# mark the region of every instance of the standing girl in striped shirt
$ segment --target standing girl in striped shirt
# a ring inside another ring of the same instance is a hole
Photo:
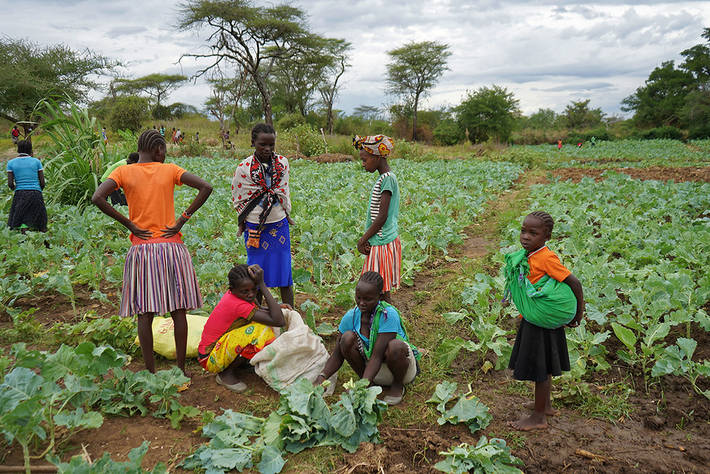
[[[379,273],[384,279],[383,299],[391,304],[391,290],[399,288],[401,276],[401,244],[398,232],[398,220],[400,193],[396,176],[390,169],[387,159],[393,148],[393,139],[383,135],[361,137],[356,135],[352,142],[359,152],[363,167],[370,173],[377,171],[380,175],[372,188],[366,220],[366,231],[357,243],[358,251],[367,256],[361,273],[372,271]]]
[[[142,353],[147,371],[155,372],[152,325],[154,314],[170,313],[174,323],[177,365],[185,374],[185,364],[187,333],[186,310],[202,307],[202,301],[196,276],[189,253],[181,238],[180,229],[204,203],[212,191],[211,185],[204,180],[171,163],[165,163],[166,145],[164,137],[156,130],[149,130],[142,133],[138,140],[139,161],[129,166],[118,166],[97,189],[92,197],[92,202],[103,212],[123,225],[131,232],[130,239],[132,245],[127,254],[124,269],[121,305],[119,315],[124,316],[138,315],[138,334]],[[174,187],[184,184],[199,190],[198,195],[176,220],[174,205]],[[127,200],[129,216],[125,216],[106,201],[107,196],[119,188],[123,189]]]

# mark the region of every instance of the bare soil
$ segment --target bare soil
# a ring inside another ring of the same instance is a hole
[[[314,161],[321,163],[329,163],[346,162],[353,161],[353,157],[350,155],[338,153],[327,153],[319,155],[310,157],[300,156],[302,158]]]
[[[431,395],[433,386],[412,385],[400,406],[389,409],[380,427],[382,444],[365,443],[353,454],[337,451],[309,459],[308,451],[289,458],[283,472],[395,473],[420,473],[437,472],[432,466],[441,459],[438,453],[462,442],[475,444],[481,434],[505,439],[515,455],[525,461],[525,472],[707,472],[710,462],[710,403],[693,392],[686,381],[670,377],[644,391],[642,378],[621,366],[613,368],[604,375],[594,376],[593,390],[601,391],[610,384],[621,381],[634,384],[636,391],[628,398],[633,408],[630,415],[613,421],[586,418],[574,407],[559,406],[560,414],[549,418],[547,431],[517,432],[506,424],[521,417],[528,410],[523,406],[532,399],[532,384],[529,393],[522,393],[508,371],[490,371],[483,375],[468,355],[461,354],[447,373],[447,378],[458,382],[460,388],[470,384],[473,391],[490,409],[494,419],[489,427],[473,436],[465,426],[437,426],[435,412],[423,404]],[[544,181],[540,174],[531,173],[524,176],[516,188],[491,202],[485,215],[466,230],[468,237],[463,244],[451,249],[448,259],[441,257],[414,278],[414,284],[394,292],[394,302],[404,315],[417,313],[420,317],[408,319],[410,337],[416,342],[430,340],[443,323],[436,308],[446,297],[445,287],[461,277],[466,265],[479,260],[492,274],[496,270],[486,260],[497,248],[500,215],[524,197],[529,185]],[[199,420],[186,420],[179,430],[172,429],[168,421],[149,417],[107,417],[103,427],[76,435],[60,454],[64,460],[85,450],[92,459],[100,458],[106,450],[117,460],[126,460],[128,452],[145,440],[152,442],[142,466],[150,468],[163,461],[173,472],[183,472],[177,465],[201,443]],[[194,362],[187,367],[194,374],[190,388],[182,394],[182,403],[218,413],[228,408],[264,416],[277,404],[278,395],[253,373],[245,372],[243,379],[251,388],[244,394],[236,394],[220,386]],[[44,324],[70,319],[74,313],[60,297],[44,295],[22,302],[41,308],[37,313]],[[640,179],[666,179],[697,176],[684,169],[632,170]],[[22,465],[22,453],[16,444],[10,449],[3,439],[0,443],[0,465]],[[707,358],[708,334],[693,326],[694,337],[700,337],[698,347]],[[423,347],[422,371],[430,369],[434,363],[431,356],[437,347]],[[561,170],[560,175],[574,179],[595,174],[596,170]],[[95,303],[79,295],[77,313],[93,309]],[[157,368],[168,368],[173,363],[159,358]],[[695,168],[696,172],[707,182],[707,168]],[[100,314],[115,313],[115,306],[96,310]],[[130,365],[138,371],[143,366],[139,358]],[[332,346],[333,337],[326,339],[326,344]],[[327,315],[335,320],[339,315]]]
[[[646,180],[653,180],[683,182],[689,181],[702,182],[710,182],[710,166],[702,167],[684,167],[676,168],[655,166],[657,167],[639,168],[617,168],[613,171],[626,174],[635,179]],[[608,170],[604,169],[586,168],[561,168],[552,171],[552,174],[565,180],[571,180],[576,183],[585,177],[591,177],[598,181],[603,179],[602,174]]]

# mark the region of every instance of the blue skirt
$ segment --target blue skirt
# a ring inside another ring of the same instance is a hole
[[[291,261],[289,221],[285,218],[283,220],[265,225],[260,235],[259,248],[247,246],[247,261],[248,265],[257,264],[264,270],[264,279],[266,286],[271,288],[293,286]],[[258,229],[258,224],[247,222],[244,234],[245,246],[248,238],[248,229]]]

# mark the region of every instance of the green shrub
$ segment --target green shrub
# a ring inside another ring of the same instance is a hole
[[[433,136],[436,144],[448,146],[456,144],[460,142],[464,139],[464,135],[459,127],[453,119],[445,119],[440,122],[433,131]]]
[[[306,124],[301,124],[285,131],[279,135],[277,141],[279,149],[285,153],[295,153],[307,156],[316,156],[325,153],[326,149],[322,136],[310,126]]]
[[[129,130],[136,132],[141,129],[142,123],[148,116],[148,102],[145,98],[134,96],[127,96],[125,97],[117,97],[114,104],[111,107],[108,120],[110,127],[114,130]]]
[[[689,129],[689,134],[688,139],[697,139],[710,138],[710,123],[698,123],[697,125],[693,126]]]
[[[306,119],[301,114],[295,113],[287,114],[282,117],[276,121],[275,128],[278,130],[288,130],[294,128],[298,126],[306,123]]]
[[[683,132],[679,129],[675,127],[669,126],[664,126],[655,128],[641,132],[640,137],[644,139],[666,139],[683,140],[684,136]]]

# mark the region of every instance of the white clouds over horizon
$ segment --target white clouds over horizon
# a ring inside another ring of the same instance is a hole
[[[469,91],[495,84],[508,88],[519,100],[524,114],[541,108],[551,108],[559,112],[573,100],[591,99],[592,107],[601,107],[607,114],[619,114],[621,101],[642,85],[652,70],[664,61],[679,59],[681,51],[701,42],[702,28],[710,26],[710,1],[665,2],[561,1],[550,3],[515,1],[511,2],[434,0],[352,0],[346,3],[323,0],[292,0],[292,4],[308,13],[311,30],[321,35],[344,39],[353,44],[350,70],[345,74],[336,107],[350,113],[358,105],[380,106],[396,101],[384,93],[387,51],[412,41],[433,40],[449,44],[451,53],[448,70],[424,103],[424,107],[456,106]],[[199,32],[177,30],[178,8],[176,3],[156,0],[100,2],[93,0],[11,2],[0,0],[3,16],[0,20],[0,30],[4,36],[28,39],[41,45],[63,43],[75,49],[89,48],[103,55],[122,61],[126,66],[123,72],[126,77],[137,77],[155,72],[193,74],[201,65],[189,58],[178,64],[181,54],[199,51],[204,45]],[[201,107],[209,92],[204,82],[199,80],[175,91],[169,99]]]

